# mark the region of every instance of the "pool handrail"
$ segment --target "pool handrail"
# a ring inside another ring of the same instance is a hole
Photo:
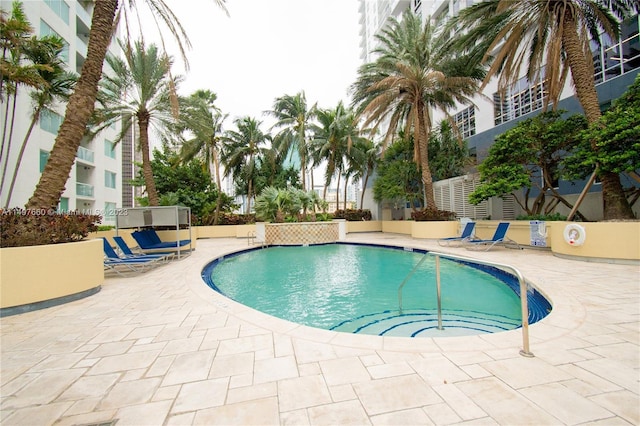
[[[428,255],[432,255],[436,257],[436,278],[438,305],[438,328],[442,329],[441,321],[440,276],[439,259],[441,257],[454,260],[479,264],[508,270],[514,274],[519,281],[522,319],[522,331],[523,347],[520,351],[521,355],[527,357],[534,357],[534,354],[530,351],[529,342],[529,323],[528,312],[527,285],[523,275],[518,269],[510,265],[467,257],[432,251],[426,251],[421,259],[408,274],[398,288],[399,311],[402,315],[402,290],[408,280],[424,261]]]

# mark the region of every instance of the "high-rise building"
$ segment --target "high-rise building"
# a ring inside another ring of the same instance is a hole
[[[123,206],[122,188],[123,184],[123,144],[114,143],[119,130],[119,124],[102,132],[93,140],[83,139],[58,207],[62,211],[78,211],[103,215],[102,224],[115,224],[113,211]],[[0,200],[2,207],[23,207],[34,191],[48,158],[65,113],[65,104],[57,104],[44,111],[32,132],[19,165],[16,184],[8,202],[8,187],[15,168],[20,147],[30,125],[33,108],[29,94],[31,89],[20,86],[17,93],[15,114],[12,114],[12,108],[6,109],[6,95],[0,101],[0,123],[14,122],[12,133],[3,139],[5,144],[1,164],[2,168],[7,167],[4,185],[0,190]],[[64,41],[63,59],[69,71],[75,72],[79,75],[86,56],[93,6],[94,2],[89,0],[35,0],[22,2],[24,12],[33,29],[33,33],[38,36],[53,34],[60,36]],[[0,0],[0,7],[7,13],[11,13],[13,1]],[[112,42],[108,53],[119,55],[117,44]],[[110,72],[109,66],[105,63],[104,72]],[[131,153],[124,158],[129,160]]]
[[[528,81],[523,70],[521,79],[502,96],[498,92],[496,78],[487,84],[483,92],[473,99],[473,105],[458,105],[447,112],[454,120],[467,143],[470,155],[475,158],[477,164],[485,158],[496,137],[521,121],[539,114],[543,108],[545,92],[544,81]],[[606,36],[602,36],[600,45],[592,41],[592,51],[595,68],[595,81],[601,107],[604,110],[627,90],[640,71],[640,18],[636,15],[621,23],[621,37],[617,40],[611,40]],[[384,25],[389,16],[398,17],[408,8],[437,25],[456,15],[462,10],[482,0],[420,0],[402,1],[360,0],[360,31],[363,63],[373,60],[370,52],[375,46],[375,35]],[[574,93],[569,77],[557,108],[572,113],[581,113],[582,109]],[[518,213],[508,201],[499,203],[501,212],[491,208],[483,210],[484,214],[497,218],[512,219]],[[446,200],[466,199],[465,194],[442,189],[447,197],[435,197],[439,208],[456,211]],[[559,181],[557,190],[564,195],[569,193],[568,200],[575,199],[582,185]],[[602,218],[601,202],[592,197],[594,201],[588,215],[590,219]],[[477,175],[464,179],[464,187],[471,190]],[[434,124],[445,118],[444,112],[432,111]],[[591,193],[599,193],[599,188],[597,183]],[[367,205],[372,206],[370,198]],[[466,211],[460,215],[469,215]]]

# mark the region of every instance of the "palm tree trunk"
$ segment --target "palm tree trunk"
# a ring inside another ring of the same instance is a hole
[[[66,112],[48,161],[37,185],[34,193],[27,204],[27,208],[54,208],[58,203],[62,194],[74,163],[77,150],[85,133],[87,123],[94,110],[98,84],[101,77],[103,64],[113,31],[114,16],[118,6],[118,0],[102,0],[94,3],[94,7],[86,59],[83,65],[79,79],[67,105]]]
[[[7,194],[7,198],[5,204],[5,209],[9,208],[12,194],[17,177],[22,158],[32,131],[35,126],[36,122],[40,116],[41,111],[42,107],[39,104],[34,113],[30,125],[23,140],[16,162],[11,181]]]
[[[149,117],[149,113],[144,111],[137,114],[140,134],[139,139],[140,147],[142,155],[142,162],[143,174],[145,181],[146,190],[150,206],[159,206],[159,199],[154,180],[150,159],[150,150],[148,133]]]
[[[421,170],[421,176],[424,189],[424,195],[425,207],[431,209],[436,209],[436,206],[433,187],[433,181],[428,159],[428,140],[429,138],[427,124],[425,123],[424,110],[424,104],[419,102],[417,107],[418,121],[418,126],[416,137],[419,149],[419,155]]]
[[[338,171],[337,175],[336,194],[336,210],[340,209],[339,208],[339,203],[340,185],[340,174]]]
[[[369,174],[368,171],[365,175],[365,178],[361,195],[360,204],[360,209],[363,209],[364,205],[363,206],[365,191],[366,191],[366,187],[368,183]]]
[[[9,133],[7,141],[7,149],[5,155],[5,159],[2,172],[2,175],[0,179],[0,192],[2,192],[2,188],[4,188],[4,184],[6,177],[7,169],[10,157],[10,152],[13,134],[13,132],[15,125],[15,115],[16,109],[17,91],[18,87],[16,85],[16,89],[13,95],[12,108],[12,112],[11,121],[9,129]],[[5,134],[3,134],[3,146],[5,141]],[[8,111],[8,104],[7,106],[7,113]]]
[[[578,35],[575,21],[568,13],[564,18],[563,39],[563,46],[567,54],[567,60],[570,67],[576,95],[584,111],[589,124],[597,122],[601,116],[600,107],[593,77],[593,67],[590,67],[584,54]],[[632,208],[626,198],[618,173],[606,172],[598,173],[602,184],[603,212],[605,219],[634,219]],[[591,140],[592,151],[597,152],[598,148],[595,140]]]
[[[345,184],[344,191],[344,198],[343,202],[344,210],[348,209],[347,208],[347,195],[348,183],[348,179],[345,175],[345,181],[344,186]]]
[[[221,208],[222,196],[221,180],[220,175],[220,164],[217,151],[214,146],[213,152],[212,150],[215,171],[217,190],[218,188],[218,194],[216,202],[216,209],[214,215],[214,225],[217,225],[219,221],[219,217]]]

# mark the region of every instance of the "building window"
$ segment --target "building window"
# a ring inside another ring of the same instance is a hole
[[[39,169],[40,173],[42,173],[48,161],[50,153],[48,151],[40,150],[39,155]]]
[[[115,222],[115,212],[117,208],[116,203],[112,202],[105,202],[105,208],[103,213],[103,218],[105,222]]]
[[[591,47],[594,65],[594,79],[597,84],[631,71],[640,67],[640,17],[637,15],[624,21],[620,27],[620,39],[613,40],[605,34],[600,34],[600,44],[594,41],[591,42]]]
[[[116,157],[115,145],[114,143],[110,141],[105,139],[104,144],[104,153],[107,157],[115,159]]]
[[[62,0],[43,0],[68,26],[69,22],[69,15],[70,9],[66,2]]]
[[[542,108],[547,97],[546,82],[542,81],[534,83],[529,82],[527,78],[524,77],[520,79],[503,95],[498,92],[493,94],[494,112],[494,122],[496,126]]]
[[[64,197],[62,197],[59,202],[58,207],[58,211],[61,212],[68,212],[69,210],[69,199]]]
[[[116,173],[108,171],[105,171],[105,187],[115,189],[116,187]]]
[[[41,113],[40,120],[40,125],[41,129],[50,133],[57,135],[59,129],[62,122],[63,117],[56,113],[46,109],[43,109]]]
[[[454,115],[454,121],[462,137],[466,139],[476,134],[475,111],[475,106],[471,106]]]
[[[42,19],[40,22],[40,36],[46,36],[51,35],[60,37],[63,41],[63,48],[60,55],[61,59],[67,64],[69,64],[69,46],[68,42],[55,31],[45,22]]]

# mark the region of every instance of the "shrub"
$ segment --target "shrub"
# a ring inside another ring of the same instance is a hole
[[[549,221],[566,221],[567,217],[558,213],[554,213],[550,214],[545,214],[523,215],[516,216],[516,220],[526,220]]]
[[[411,213],[411,218],[416,221],[443,221],[456,220],[456,214],[453,212],[442,210],[426,208],[419,211],[415,211]]]
[[[0,210],[0,247],[15,247],[41,245],[71,242],[83,240],[91,232],[97,231],[97,224],[101,222],[101,216],[82,214],[77,212],[61,213],[44,209],[26,210],[15,208],[10,210]]]
[[[223,213],[221,211],[219,219],[219,225],[240,225],[251,224],[255,223],[256,219],[255,214],[245,214]],[[213,219],[210,223],[213,224]]]
[[[348,221],[368,221],[372,220],[372,215],[369,209],[350,209],[342,210],[344,209],[339,209],[335,211],[334,216],[335,219],[345,219]]]

